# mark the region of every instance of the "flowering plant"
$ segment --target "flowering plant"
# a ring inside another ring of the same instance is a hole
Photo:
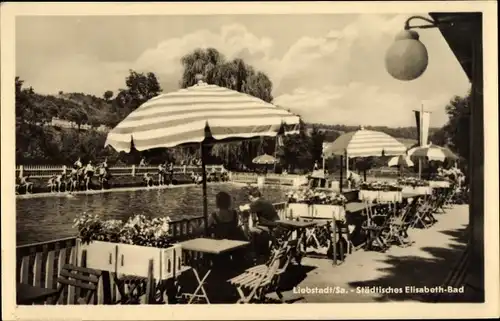
[[[106,220],[101,219],[98,215],[84,213],[75,218],[73,227],[78,229],[78,236],[84,244],[94,241],[104,241],[116,243],[120,243],[165,248],[170,246],[172,242],[170,228],[170,218],[157,218],[149,219],[142,215],[136,215],[130,218],[124,223],[123,221],[114,219]]]
[[[422,187],[429,186],[429,182],[427,181],[416,178],[409,177],[407,178],[401,178],[397,181],[399,185],[403,186]]]
[[[463,175],[462,171],[458,168],[452,167],[454,168],[446,169],[440,168],[435,178],[435,180],[444,181],[456,181],[459,177],[463,176]]]
[[[363,182],[360,186],[361,191],[362,190],[379,191],[402,191],[402,187],[398,186],[399,185],[395,182]]]
[[[314,191],[310,189],[306,189],[299,191],[292,191],[287,194],[289,204],[290,203],[303,203],[311,205],[314,204],[337,205],[342,206],[348,201],[344,195],[336,193],[329,191],[328,192],[322,191]]]

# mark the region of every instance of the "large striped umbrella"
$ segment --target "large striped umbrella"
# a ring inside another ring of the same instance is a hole
[[[329,157],[333,155],[342,155],[347,154],[348,157],[359,157],[384,156],[401,155],[406,151],[406,147],[401,142],[389,135],[382,132],[362,129],[346,133],[337,138],[334,142],[327,146],[324,151],[324,156]]]
[[[299,117],[285,110],[252,96],[214,85],[209,85],[200,80],[192,87],[160,95],[151,99],[140,106],[108,133],[105,146],[110,145],[118,151],[129,152],[133,146],[139,151],[156,148],[167,148],[190,143],[200,143],[202,154],[203,198],[205,225],[207,227],[207,204],[205,158],[206,150],[205,146],[216,142],[246,139],[261,136],[268,136],[272,137],[282,134],[293,134],[298,133],[299,125]]]
[[[350,157],[389,156],[405,154],[406,148],[401,142],[387,134],[378,131],[366,130],[362,127],[359,130],[346,133],[340,136],[332,143],[325,147],[323,153],[323,157],[329,157],[336,155],[345,156],[347,160]],[[340,185],[342,188],[342,172],[341,170]]]
[[[413,161],[412,161],[408,155],[398,155],[400,156],[395,156],[391,158],[388,162],[388,166],[391,167],[397,166],[399,171],[399,175],[402,176],[403,172],[403,168],[413,167],[414,165]]]
[[[405,155],[398,155],[400,156],[395,156],[391,158],[388,162],[388,166],[391,167],[395,166],[402,167],[413,167],[414,165],[413,161],[411,160],[409,156]]]
[[[459,156],[457,156],[447,148],[436,145],[431,144],[424,146],[419,146],[412,148],[408,150],[408,154],[411,158],[418,159],[426,159],[430,161],[438,161],[443,162],[446,160],[457,160]]]

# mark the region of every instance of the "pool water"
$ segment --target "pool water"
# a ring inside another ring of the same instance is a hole
[[[203,214],[202,193],[202,186],[179,186],[169,189],[144,190],[75,195],[71,197],[53,197],[16,199],[16,227],[17,245],[45,241],[74,236],[77,231],[72,227],[75,216],[83,212],[98,214],[105,218],[127,220],[131,215],[142,214],[152,217],[168,216],[174,219],[179,219],[199,216]],[[249,202],[246,190],[241,186],[229,183],[211,185],[207,187],[209,213],[215,209],[215,195],[220,191],[227,191],[233,198],[233,206],[239,206]],[[274,203],[284,201],[287,189],[278,187],[263,187],[262,192],[264,197]]]

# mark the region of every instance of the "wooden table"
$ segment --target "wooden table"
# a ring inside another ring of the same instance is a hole
[[[351,213],[358,213],[366,209],[375,205],[375,204],[368,203],[362,202],[351,202],[346,204],[346,212]]]
[[[402,195],[403,199],[415,198],[418,197],[424,196],[427,194],[415,193],[403,193]]]
[[[242,241],[222,239],[197,238],[179,243],[181,246],[183,251],[190,251],[199,252],[211,255],[220,255],[226,253],[228,253],[246,246],[250,244],[248,241]],[[199,284],[193,294],[185,294],[190,297],[188,304],[192,303],[195,298],[200,298],[205,299],[206,303],[210,303],[208,296],[203,285],[207,278],[211,272],[210,268],[201,279],[196,268],[192,267],[193,272]],[[197,294],[202,291],[202,294]]]
[[[278,224],[278,225],[289,229],[295,230],[307,228],[314,226],[316,223],[312,221],[301,221],[289,220],[283,219],[285,220],[279,220],[274,222]]]
[[[21,283],[17,283],[16,290],[17,304],[22,305],[29,305],[37,303],[44,303],[48,298],[53,297],[58,293],[58,289],[53,289],[37,287],[26,284]]]

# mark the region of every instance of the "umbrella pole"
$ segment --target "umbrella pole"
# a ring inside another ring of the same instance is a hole
[[[422,162],[420,157],[418,160],[419,167],[419,171],[418,175],[419,179],[421,179],[422,169]]]
[[[205,146],[202,141],[201,146],[201,151],[202,179],[203,201],[203,216],[205,231],[204,231],[206,236],[208,236],[208,214],[207,193],[207,184],[206,163],[206,150]]]
[[[343,189],[342,185],[343,179],[343,157],[341,154],[340,159],[340,165],[341,163],[340,170],[340,181],[339,185],[340,193],[342,193]]]

